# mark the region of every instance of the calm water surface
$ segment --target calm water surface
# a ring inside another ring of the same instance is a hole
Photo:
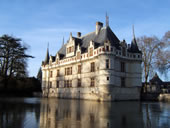
[[[105,102],[98,102],[92,101],[74,100],[52,99],[30,98],[4,98],[0,100],[0,128],[160,128],[158,127],[166,128],[170,128],[170,103],[148,102],[111,102],[113,103]]]

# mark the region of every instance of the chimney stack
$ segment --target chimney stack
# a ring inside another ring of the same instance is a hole
[[[77,37],[81,37],[81,32],[77,32]]]
[[[96,22],[96,36],[98,34],[103,26],[103,23],[99,22]]]

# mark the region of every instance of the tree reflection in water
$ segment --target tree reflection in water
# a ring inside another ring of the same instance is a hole
[[[40,101],[38,104],[36,98],[32,98],[29,100],[30,102],[31,103],[24,101],[30,98],[4,98],[6,99],[2,98],[4,99],[0,99],[0,128],[34,128],[38,127],[39,120],[40,114],[39,110],[40,108]]]
[[[107,102],[99,102],[93,101],[75,100],[53,99],[46,99],[26,98],[28,99],[22,98],[18,99],[12,98],[14,99],[0,99],[0,128],[106,128],[110,127],[121,128],[153,128],[161,127],[166,128],[170,127],[170,103],[148,102],[111,102],[113,103]]]

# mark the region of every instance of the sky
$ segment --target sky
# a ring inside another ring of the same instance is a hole
[[[0,36],[7,34],[22,39],[24,43],[28,45],[30,49],[26,52],[36,58],[28,60],[28,68],[29,76],[37,76],[37,74],[42,62],[45,58],[47,46],[49,42],[49,47],[50,55],[55,55],[62,45],[63,37],[65,42],[67,41],[71,31],[73,36],[77,36],[77,32],[81,32],[83,36],[84,35],[90,32],[95,31],[95,24],[98,20],[105,24],[105,16],[107,11],[109,18],[109,25],[112,30],[117,36],[121,40],[125,39],[127,43],[130,43],[132,39],[132,27],[134,24],[135,30],[135,34],[137,38],[144,35],[151,36],[155,35],[161,38],[170,28],[170,0],[0,0]],[[163,77],[163,79],[169,79],[164,77]]]

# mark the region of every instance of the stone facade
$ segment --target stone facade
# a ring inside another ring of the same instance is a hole
[[[42,84],[43,96],[48,97],[71,98],[80,99],[99,100],[103,101],[126,100],[137,100],[140,98],[141,76],[141,65],[142,55],[138,48],[135,37],[134,35],[133,39],[131,44],[127,44],[125,40],[120,41],[112,31],[108,25],[104,27],[101,22],[97,22],[95,31],[82,37],[80,32],[78,32],[78,37],[74,37],[70,33],[70,37],[67,43],[63,44],[62,48],[57,52],[56,56],[49,56],[48,49],[45,61],[42,62]]]
[[[125,103],[119,102],[115,103],[107,102],[103,103],[101,102],[97,102],[86,100],[64,100],[51,98],[49,99],[45,98],[41,100],[40,111],[40,113],[39,128],[112,128],[116,127],[119,128],[123,128],[128,126],[132,128],[134,128],[138,125],[138,128],[143,128],[146,126],[144,120],[145,122],[146,117],[142,117],[144,116],[142,110],[144,109],[145,111],[145,106],[141,106],[140,102],[126,102],[126,106]]]

